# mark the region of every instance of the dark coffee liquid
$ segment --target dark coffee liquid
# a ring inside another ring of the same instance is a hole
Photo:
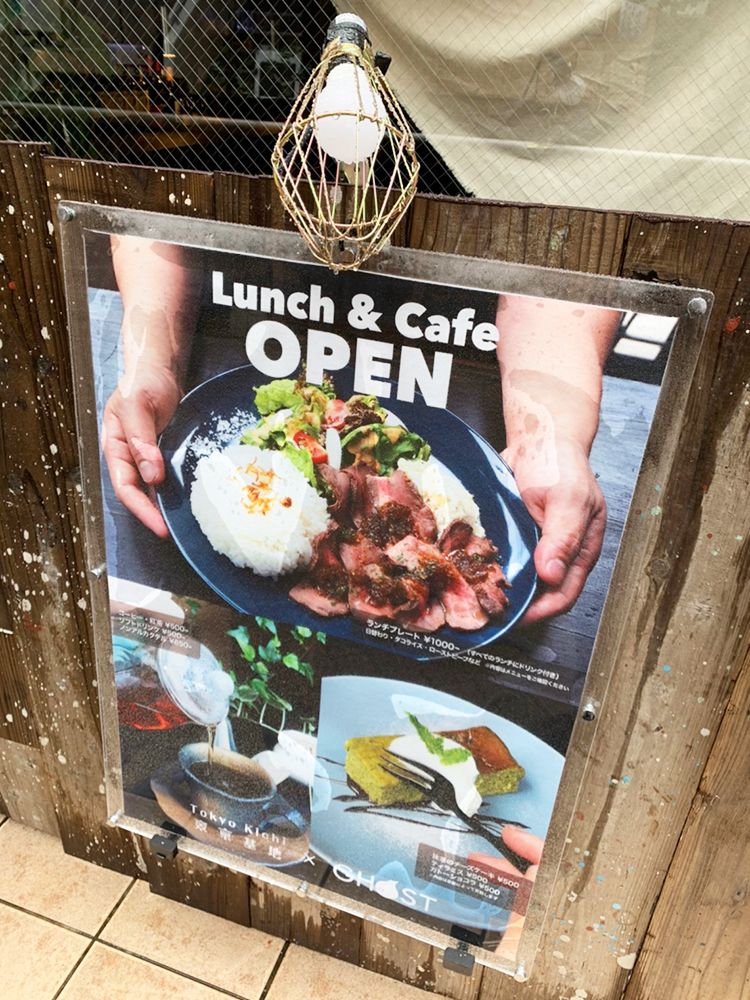
[[[199,761],[190,765],[189,769],[191,774],[205,784],[222,792],[236,797],[250,799],[264,799],[270,797],[273,790],[272,785],[262,774],[234,769],[214,760],[213,762]]]

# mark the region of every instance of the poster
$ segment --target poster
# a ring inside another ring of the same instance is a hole
[[[431,254],[423,254],[419,276],[360,271],[335,275],[320,265],[248,249],[241,252],[85,229],[87,372],[92,381],[100,459],[112,656],[124,813],[282,874],[433,931],[470,941],[499,966],[514,964],[534,889],[599,623],[676,329],[676,316],[633,312],[543,295],[543,283],[526,295],[472,282],[465,265],[458,281],[435,280]]]

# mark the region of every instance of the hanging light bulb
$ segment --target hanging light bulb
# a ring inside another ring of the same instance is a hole
[[[321,60],[300,94],[280,134],[272,155],[273,174],[283,203],[315,257],[336,270],[356,268],[384,246],[416,192],[418,169],[413,137],[403,112],[380,70],[391,60],[381,54],[373,55],[365,23],[354,14],[343,14],[332,20]]]
[[[325,153],[344,164],[359,163],[375,153],[383,136],[387,113],[381,99],[371,86],[362,68],[350,62],[333,66],[329,73],[325,85],[316,100],[314,106],[315,132],[318,143]]]

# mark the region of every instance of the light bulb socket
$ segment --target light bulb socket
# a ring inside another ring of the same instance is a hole
[[[385,76],[392,62],[392,57],[387,53],[380,51],[376,51],[374,59],[374,63],[377,70],[378,70]]]
[[[365,22],[355,14],[342,14],[332,20],[327,31],[326,40],[328,44],[334,41],[338,41],[344,44],[356,44],[363,52],[370,41]]]

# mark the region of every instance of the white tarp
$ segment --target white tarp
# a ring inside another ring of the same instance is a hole
[[[367,22],[374,45],[394,56],[388,78],[407,110],[468,191],[479,198],[750,219],[750,140],[747,109],[750,102],[750,9],[746,0],[523,0],[431,0],[430,4],[388,0],[353,0],[338,6],[359,13]]]

